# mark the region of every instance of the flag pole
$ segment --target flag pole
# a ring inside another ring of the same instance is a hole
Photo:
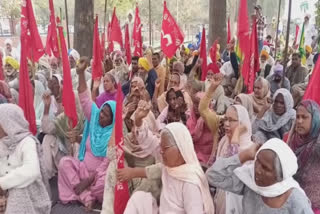
[[[285,46],[284,59],[284,72],[286,71],[287,63],[288,50],[290,29],[291,16],[292,0],[289,0],[289,5],[288,16],[287,27],[286,42]]]
[[[277,50],[278,38],[278,34],[280,33],[278,33],[280,18],[281,3],[281,0],[279,0],[278,14],[277,23],[276,30],[276,34],[275,49],[275,54],[274,56],[276,60],[277,54]]]
[[[151,0],[149,0],[149,44],[151,47],[152,42],[151,44],[152,37],[151,39]]]
[[[106,23],[107,11],[107,2],[109,1],[105,0],[104,16],[103,32],[104,34],[105,32]]]
[[[69,33],[68,22],[69,24],[68,19],[68,11],[67,4],[67,0],[65,0],[65,9],[66,23],[67,27],[66,25],[67,34],[68,48],[69,50],[70,48],[70,40]]]

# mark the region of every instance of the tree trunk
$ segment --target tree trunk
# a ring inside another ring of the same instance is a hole
[[[76,0],[75,3],[75,10],[74,17],[75,15],[74,28],[74,39],[73,43],[74,43],[73,47],[78,51],[81,56],[86,56],[90,58],[92,57],[93,40],[94,16],[94,4],[92,0]]]
[[[221,48],[220,50],[222,50],[226,47],[227,37],[227,30],[226,9],[226,0],[209,0],[209,48],[217,38],[220,38],[219,41]]]
[[[251,20],[251,14],[252,16],[255,12],[255,9],[254,8],[257,4],[257,0],[247,0],[248,10],[248,14],[250,22]],[[274,10],[277,10],[275,7]]]

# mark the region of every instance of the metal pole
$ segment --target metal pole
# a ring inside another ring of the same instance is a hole
[[[278,14],[277,23],[276,30],[276,34],[275,49],[275,53],[274,57],[276,60],[277,54],[277,50],[278,38],[278,34],[280,33],[278,33],[280,18],[281,3],[281,0],[279,0]]]
[[[151,26],[152,28],[151,23],[151,0],[149,0],[149,44],[151,47],[152,43],[152,37]]]
[[[106,22],[107,8],[107,0],[105,0],[104,16],[103,32],[104,34],[105,32]]]
[[[290,28],[291,16],[292,0],[289,0],[289,7],[288,14],[287,29],[286,42],[285,46],[284,61],[284,72],[286,71],[287,63],[288,50],[289,40]]]
[[[65,10],[66,22],[67,28],[66,26],[67,34],[68,48],[69,50],[70,48],[70,41],[69,32],[68,23],[69,25],[68,18],[68,11],[67,4],[67,0],[65,0]]]

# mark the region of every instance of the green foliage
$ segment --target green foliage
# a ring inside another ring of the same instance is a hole
[[[20,6],[21,0],[0,0],[0,14],[5,17],[7,17],[11,19],[15,19],[20,17]]]

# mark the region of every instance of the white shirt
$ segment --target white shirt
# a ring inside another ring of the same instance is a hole
[[[224,76],[231,77],[229,76],[234,76],[234,70],[230,61],[229,61],[225,63],[224,63],[220,69],[220,74],[221,72]]]
[[[14,153],[9,156],[0,158],[0,187],[4,190],[15,188],[24,188],[31,184],[38,179],[41,179],[40,167],[39,160],[37,152],[36,143],[31,137],[27,137],[21,141],[18,145]]]

